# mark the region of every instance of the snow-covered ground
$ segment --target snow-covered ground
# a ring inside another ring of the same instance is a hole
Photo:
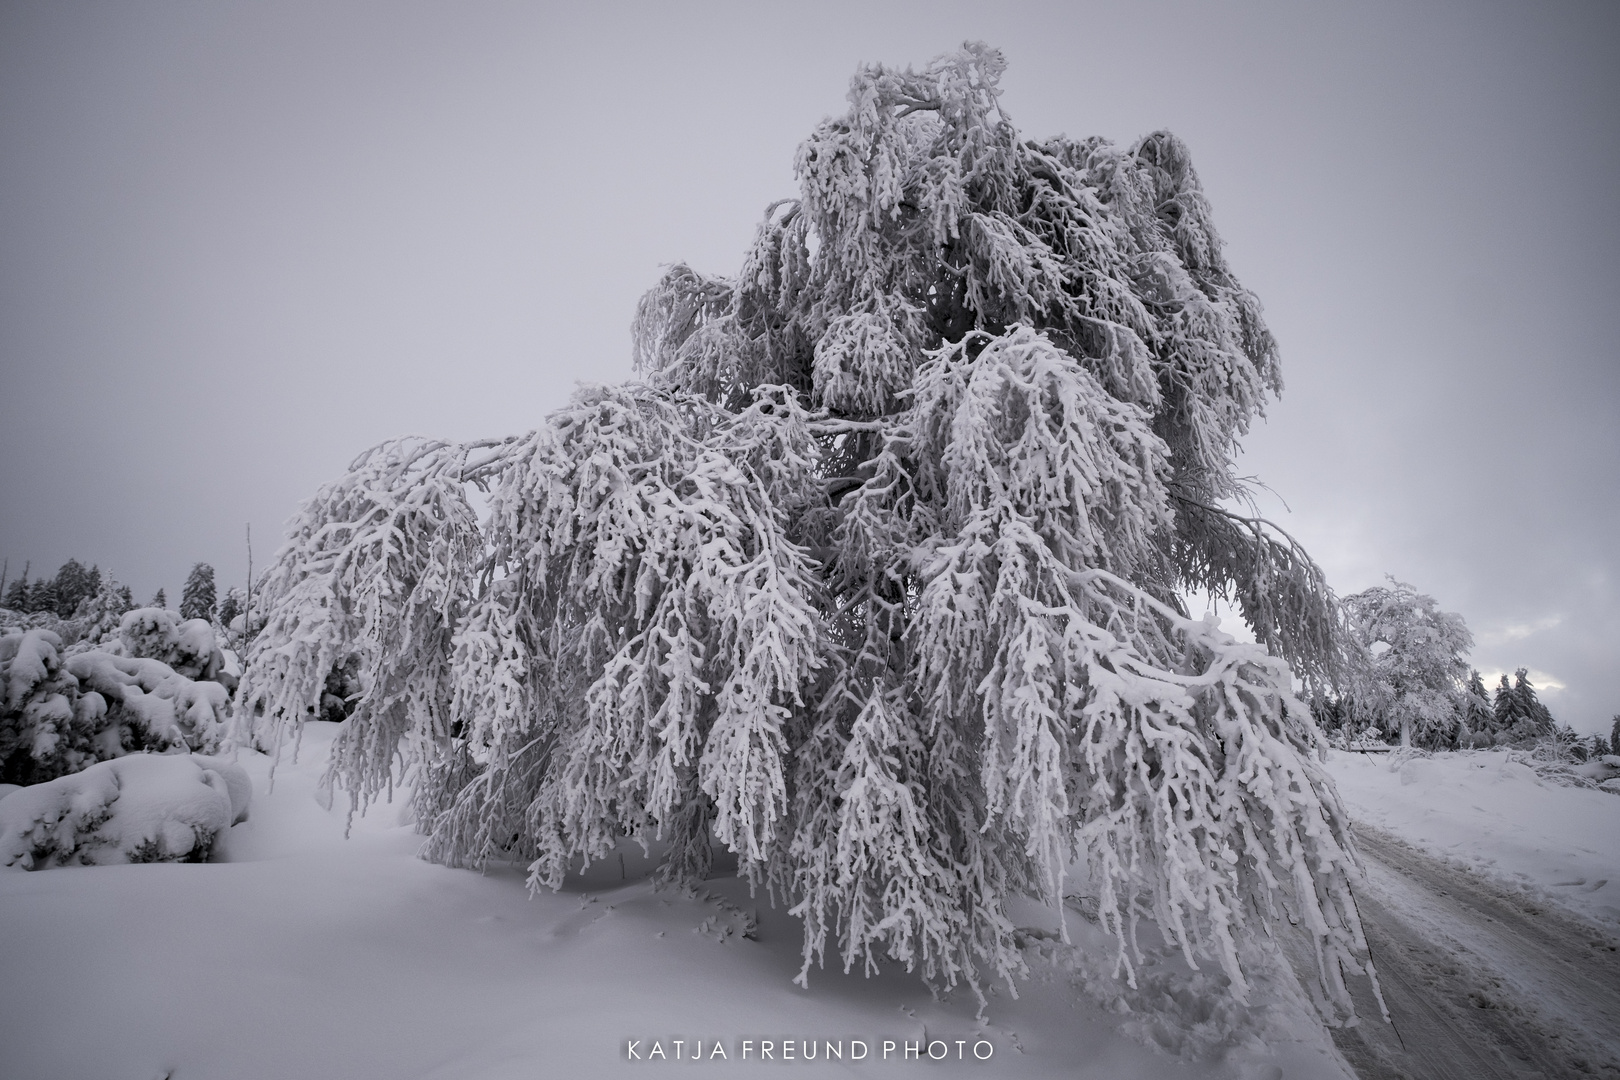
[[[1620,795],[1557,782],[1569,772],[1518,753],[1496,751],[1430,755],[1335,754],[1329,763],[1355,822],[1367,875],[1357,890],[1358,907],[1394,1025],[1371,1023],[1337,1033],[1339,1044],[1364,1080],[1417,1076],[1430,1080],[1510,1080],[1530,1076],[1620,1076],[1620,932],[1614,884],[1620,877]]]
[[[1065,947],[1033,937],[1032,976],[1016,1000],[997,992],[981,1021],[969,993],[936,1002],[915,978],[895,971],[873,979],[815,970],[806,991],[791,984],[799,964],[797,922],[749,896],[740,881],[717,874],[703,897],[653,891],[637,853],[599,865],[558,894],[529,895],[517,869],[478,874],[418,860],[419,839],[396,801],[357,819],[347,839],[343,806],[326,809],[317,786],[334,728],[311,723],[296,761],[284,755],[271,783],[270,758],[244,751],[238,760],[255,785],[250,818],[221,836],[212,863],[91,866],[0,874],[0,1076],[130,1078],[341,1076],[350,1078],[594,1076],[689,1060],[702,1044],[702,1066],[750,1076],[767,1065],[830,1073],[935,1070],[997,1076],[1194,1077],[1344,1077],[1343,1067],[1301,1009],[1286,975],[1260,980],[1259,1007],[1237,1016],[1171,957],[1147,966],[1135,1014],[1098,1004],[1110,987],[1093,963],[1083,993]],[[1529,903],[1550,902],[1603,929],[1620,931],[1620,796],[1552,783],[1510,754],[1497,751],[1411,757],[1334,753],[1329,764],[1352,815],[1368,832],[1369,902],[1390,901],[1391,919],[1417,934],[1406,958],[1418,999],[1435,969],[1458,962],[1475,997],[1535,983],[1533,942],[1523,963],[1488,928],[1417,893],[1424,868],[1400,862],[1393,838]],[[1550,1028],[1531,1002],[1504,1002],[1498,1019],[1545,1042]],[[1102,951],[1097,930],[1076,916],[1069,923],[1078,944]],[[943,1062],[906,1060],[906,1043],[945,1054]],[[1394,981],[1399,940],[1384,945]],[[1410,1016],[1401,1034],[1410,1042],[1421,1018]],[[827,1062],[827,1043],[841,1044],[843,1059]],[[1432,962],[1417,953],[1450,942]],[[1462,896],[1456,878],[1439,895]],[[1176,1058],[1143,1042],[1185,1050]],[[1483,1040],[1465,1024],[1457,1038]]]
[[[601,864],[559,894],[528,895],[518,870],[477,874],[416,859],[420,840],[394,803],[357,820],[346,840],[344,809],[324,810],[316,788],[334,729],[311,723],[296,763],[284,756],[270,788],[270,759],[244,751],[238,760],[255,784],[250,818],[221,837],[211,863],[95,866],[0,874],[0,1077],[123,1080],[317,1077],[476,1078],[613,1075],[667,1063],[687,1067],[701,1042],[704,1067],[747,1077],[769,1066],[832,1074],[965,1073],[984,1076],[1342,1078],[1345,1069],[1281,980],[1261,983],[1262,1000],[1231,1038],[1217,1039],[1229,1020],[1169,958],[1144,970],[1144,993],[1162,995],[1161,1020],[1110,1012],[1079,991],[1072,970],[1037,960],[1016,1001],[998,992],[981,1022],[969,993],[935,1002],[915,978],[896,971],[873,979],[815,970],[808,991],[795,987],[800,937],[796,921],[752,899],[737,880],[716,876],[704,898],[654,892],[635,858]],[[1121,1029],[1173,1046],[1200,1026],[1220,1044],[1188,1060],[1153,1050]],[[906,1061],[907,1042],[946,1055],[942,1061]],[[1083,942],[1095,930],[1077,917],[1070,929]],[[842,1044],[843,1059],[826,1061],[828,1043]],[[815,1041],[817,1061],[800,1044]]]
[[[1586,788],[1563,786],[1538,776],[1524,755],[1499,749],[1430,755],[1331,753],[1329,767],[1353,820],[1385,831],[1422,851],[1498,885],[1522,891],[1562,906],[1574,915],[1613,929],[1620,929],[1620,794]]]

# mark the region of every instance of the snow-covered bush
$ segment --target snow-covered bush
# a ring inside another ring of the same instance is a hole
[[[830,950],[847,968],[896,961],[942,986],[1010,978],[1024,969],[1008,905],[1018,895],[1059,906],[1070,865],[1082,865],[1116,944],[1113,970],[1132,979],[1137,924],[1150,918],[1191,962],[1213,962],[1243,995],[1239,940],[1265,941],[1268,920],[1292,919],[1313,937],[1321,999],[1349,1011],[1341,973],[1359,969],[1366,951],[1346,882],[1353,866],[1347,820],[1316,757],[1321,735],[1291,686],[1325,687],[1345,662],[1341,615],[1320,571],[1285,534],[1221,506],[1245,491],[1232,463],[1237,439],[1281,382],[1277,354],[1256,300],[1229,272],[1186,146],[1163,131],[1132,144],[1020,137],[999,103],[1000,54],[975,44],[915,72],[869,66],[855,76],[847,115],[823,123],[798,151],[801,198],[770,206],[735,279],[675,267],[641,302],[635,329],[643,383],[586,390],[527,436],[460,444],[404,440],[374,448],[304,505],[263,585],[264,620],[239,687],[238,721],[255,737],[321,716],[333,669],[353,671],[352,712],[334,746],[332,772],[360,802],[390,788],[408,761],[431,857],[458,864],[520,858],[543,886],[628,837],[667,842],[666,876],[700,879],[717,839],[755,884],[786,900],[804,923],[804,973]],[[1242,645],[1181,609],[1180,589],[1233,597],[1261,645]],[[480,523],[468,492],[489,492],[489,516]]]
[[[229,715],[229,695],[220,682],[191,680],[158,660],[124,656],[97,648],[64,656],[60,638],[49,629],[0,634],[0,683],[5,693],[0,705],[0,780],[28,784],[46,781],[135,750],[182,750],[212,752],[219,749]]]
[[[120,619],[116,651],[125,656],[158,660],[188,679],[219,682],[234,691],[234,683],[225,673],[227,665],[222,651],[217,643],[212,625],[204,618],[185,619],[166,609],[149,607],[127,611]]]
[[[112,756],[104,741],[99,747],[97,737],[105,728],[106,701],[100,694],[82,694],[77,679],[63,664],[61,639],[53,630],[35,629],[24,631],[10,630],[0,637],[0,780],[10,783],[30,784],[75,772],[102,758]]]
[[[104,650],[93,650],[68,657],[64,666],[86,692],[98,695],[107,703],[103,738],[110,747],[115,738],[124,751],[139,749],[161,751],[181,749],[210,753],[218,749],[229,718],[229,696],[224,686],[214,681],[193,681],[162,662],[143,658],[119,656]]]
[[[0,799],[0,866],[32,870],[57,866],[144,862],[205,862],[219,833],[247,817],[252,783],[241,767],[221,759],[194,755],[133,754],[90,766],[78,773],[17,790]]]

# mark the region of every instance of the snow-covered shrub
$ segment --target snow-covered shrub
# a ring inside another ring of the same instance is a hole
[[[73,621],[77,624],[77,640],[69,644],[69,652],[78,652],[100,647],[116,646],[123,615],[135,607],[129,588],[118,583],[110,574],[102,575],[99,590],[86,599],[80,606]]]
[[[32,870],[57,866],[144,862],[201,862],[207,859],[219,833],[247,817],[252,783],[241,767],[221,759],[192,755],[133,754],[90,766],[78,773],[17,790],[0,800],[0,866]]]
[[[1218,966],[1233,994],[1245,993],[1239,941],[1266,942],[1268,922],[1286,917],[1312,937],[1322,1001],[1350,1010],[1342,978],[1367,956],[1347,884],[1353,865],[1347,820],[1317,759],[1321,735],[1291,686],[1326,687],[1344,666],[1343,618],[1319,568],[1284,533],[1220,505],[1245,493],[1233,463],[1237,439],[1281,384],[1277,352],[1257,304],[1227,268],[1186,146],[1163,131],[1132,144],[1020,137],[999,104],[1000,54],[974,44],[917,72],[868,66],[855,76],[847,115],[822,123],[798,151],[801,197],[771,206],[735,279],[674,267],[638,308],[634,342],[645,382],[583,391],[529,435],[463,444],[401,440],[372,449],[304,505],[263,584],[264,628],[248,652],[236,719],[257,737],[322,715],[333,669],[353,665],[352,711],[333,749],[333,774],[359,802],[388,790],[407,761],[431,857],[455,864],[519,858],[543,886],[628,837],[667,844],[666,876],[690,882],[708,871],[713,840],[732,850],[749,880],[787,901],[804,924],[804,977],[829,951],[847,967],[900,963],[938,985],[982,985],[1025,970],[1008,907],[1019,895],[1060,906],[1067,867],[1084,864],[1115,942],[1112,970],[1133,979],[1138,923],[1151,919],[1189,962]],[[1234,599],[1261,645],[1242,645],[1181,609],[1184,588]],[[482,523],[468,494],[490,493]]]
[[[103,738],[110,748],[115,738],[124,751],[135,749],[161,751],[181,749],[209,753],[219,749],[229,717],[229,694],[223,685],[209,680],[193,681],[158,660],[121,656],[105,650],[93,650],[68,657],[64,666],[86,692],[100,696],[107,704]]]
[[[122,615],[119,623],[117,652],[130,657],[158,660],[188,679],[219,682],[234,691],[235,685],[226,674],[226,660],[215,638],[213,627],[205,618],[186,619],[166,609],[147,607],[129,611]]]
[[[52,630],[33,629],[25,631],[11,630],[0,636],[0,780],[12,783],[33,784],[78,771],[99,759],[111,756],[96,738],[105,727],[106,701],[98,694],[82,694],[77,678],[64,666],[60,637]]]
[[[100,648],[64,655],[59,636],[47,629],[0,635],[0,770],[0,780],[28,784],[49,780],[134,750],[182,750],[212,752],[219,749],[229,715],[229,693],[220,682],[189,679],[158,660],[119,655]]]

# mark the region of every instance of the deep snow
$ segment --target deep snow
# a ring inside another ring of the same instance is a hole
[[[238,759],[255,784],[250,819],[224,834],[209,865],[121,865],[0,873],[0,1077],[151,1080],[155,1077],[517,1078],[614,1075],[667,1064],[745,1076],[773,1068],[905,1076],[920,1069],[987,1076],[1343,1078],[1344,1068],[1281,979],[1261,982],[1271,998],[1240,1019],[1247,1031],[1188,1061],[1154,1050],[1121,1032],[1188,1046],[1183,1025],[1218,1032],[1227,1019],[1172,960],[1145,971],[1144,988],[1177,1023],[1109,1012],[1078,991],[1074,971],[1036,959],[1016,1001],[999,991],[980,1022],[969,993],[935,1002],[915,978],[896,971],[871,979],[816,970],[806,992],[791,984],[799,965],[799,925],[726,877],[711,880],[707,897],[654,892],[637,857],[600,863],[560,892],[529,895],[516,868],[481,874],[434,865],[415,857],[421,841],[394,802],[357,819],[347,840],[343,807],[324,809],[318,784],[333,728],[312,722],[295,763],[286,751],[270,786],[270,759],[244,750]],[[844,1042],[845,1061],[782,1061],[780,1043],[787,1039]],[[946,1062],[905,1062],[904,1043],[943,1041]],[[954,1060],[982,1038],[992,1046],[990,1061]],[[1073,917],[1070,932],[1084,942],[1095,928]],[[866,1061],[849,1062],[857,1038],[870,1048]],[[757,1060],[762,1040],[775,1042],[773,1062]],[[705,1043],[702,1066],[687,1061],[698,1039]],[[645,1061],[656,1040],[667,1057]],[[645,1060],[626,1060],[631,1039]],[[717,1038],[728,1056],[710,1057]],[[883,1040],[898,1044],[884,1061]],[[1063,954],[1055,944],[1032,953]]]

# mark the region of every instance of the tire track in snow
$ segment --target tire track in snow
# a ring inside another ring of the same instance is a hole
[[[1368,985],[1357,987],[1361,1026],[1334,1033],[1336,1043],[1364,1080],[1409,1077],[1419,1080],[1484,1080],[1578,1076],[1620,1078],[1620,953],[1612,936],[1442,863],[1377,830],[1359,824],[1355,827],[1368,878],[1357,896],[1363,923],[1395,1027],[1379,1022]]]

